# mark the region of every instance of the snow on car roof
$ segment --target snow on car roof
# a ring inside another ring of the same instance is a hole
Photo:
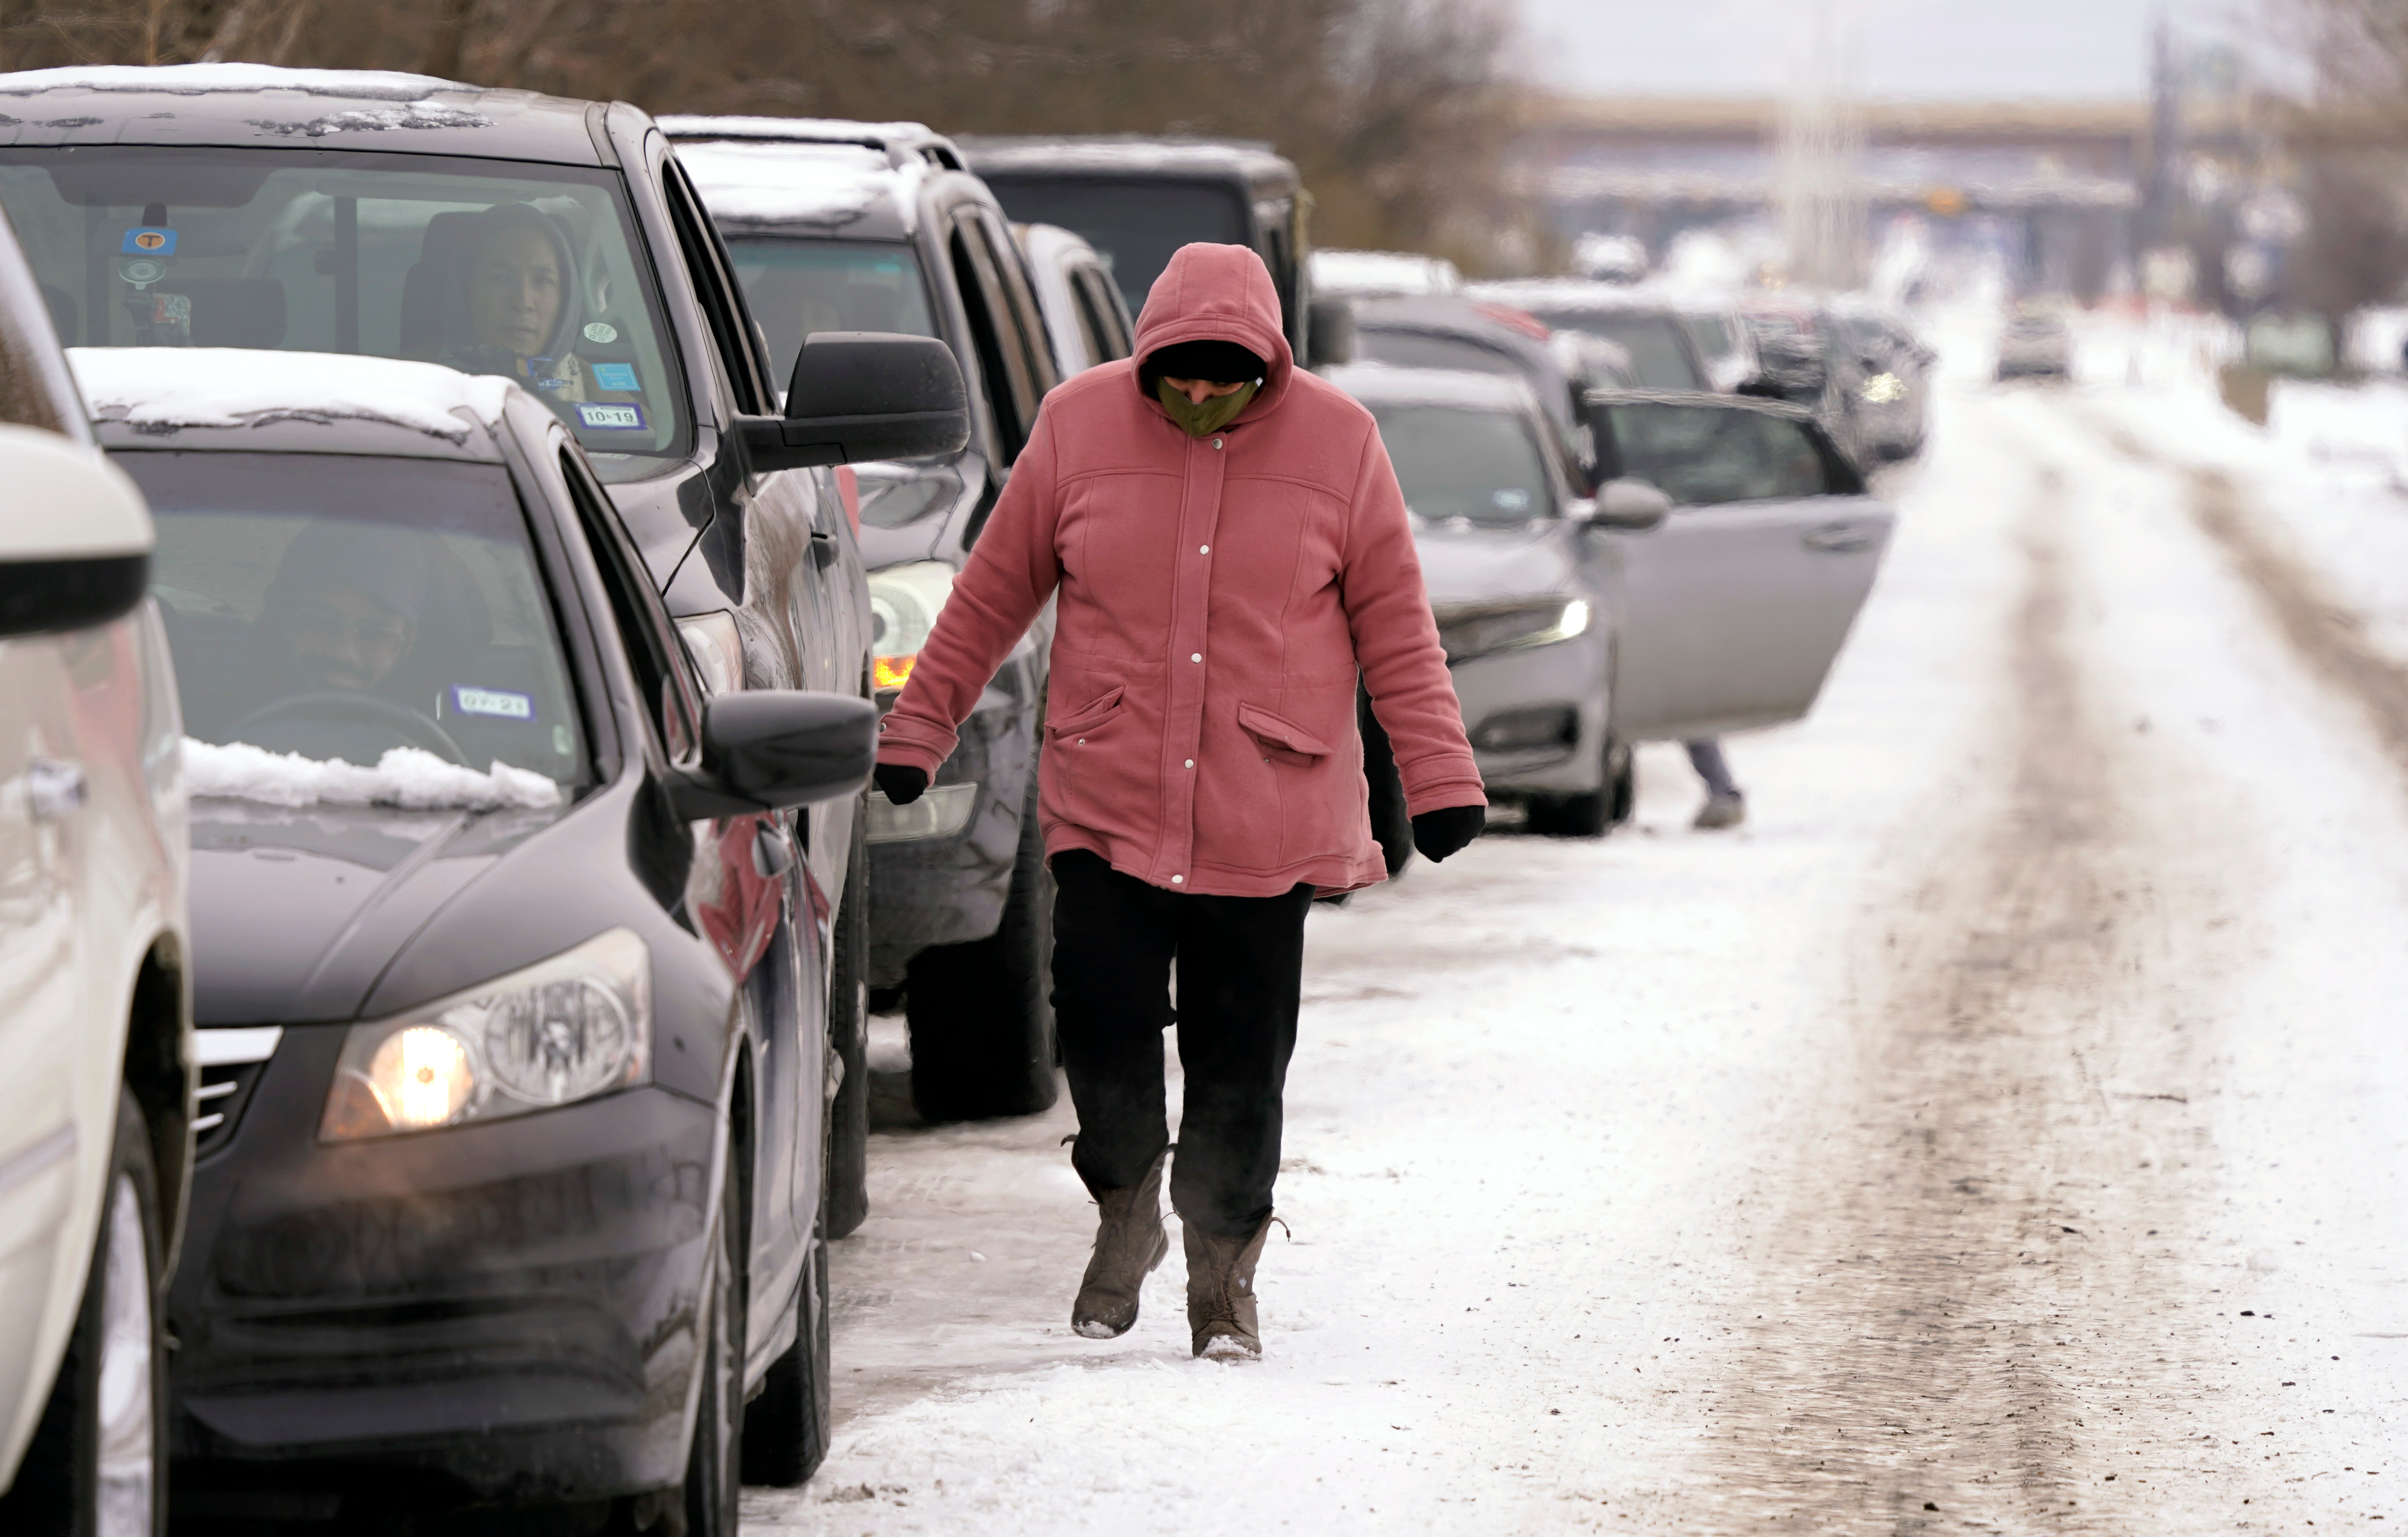
[[[676,151],[713,219],[741,224],[808,224],[832,228],[851,223],[867,214],[882,199],[890,199],[908,232],[916,210],[915,182],[925,172],[923,162],[895,166],[882,151],[854,144],[788,142],[686,142]]]
[[[237,63],[218,63],[153,66],[116,65],[67,66],[0,75],[0,94],[15,95],[66,89],[185,95],[289,90],[313,95],[402,102],[416,102],[437,92],[472,91],[478,88],[433,77],[397,72],[302,69]]]
[[[1574,278],[1483,281],[1466,286],[1467,296],[1531,308],[1670,311],[1681,306],[1663,293],[1650,290]]]
[[[286,422],[365,421],[393,425],[464,446],[477,426],[496,424],[513,383],[498,376],[470,376],[436,363],[345,355],[223,349],[75,349],[66,351],[94,420],[162,434],[184,428],[242,428]]]
[[[902,121],[881,122],[833,119],[670,114],[654,119],[666,135],[678,140],[730,139],[863,144],[882,148],[891,141],[924,141],[941,137],[923,123]]]
[[[1539,411],[1537,397],[1526,381],[1518,377],[1457,370],[1400,366],[1368,361],[1326,370],[1320,377],[1367,405],[1431,405],[1483,410]]]
[[[1205,172],[1236,169],[1250,175],[1290,173],[1291,167],[1262,141],[1186,139],[1125,135],[1014,137],[962,136],[956,142],[979,171],[1044,170],[1121,172],[1176,170]]]
[[[1401,296],[1452,294],[1463,289],[1460,272],[1451,261],[1415,253],[1316,248],[1308,257],[1314,292],[1336,296]]]

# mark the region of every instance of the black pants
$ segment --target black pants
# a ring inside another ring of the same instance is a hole
[[[1173,1207],[1184,1221],[1222,1237],[1249,1237],[1270,1214],[1281,1147],[1283,1083],[1296,1039],[1305,918],[1312,897],[1309,885],[1268,898],[1174,894],[1115,871],[1097,854],[1073,849],[1052,861],[1056,884],[1053,997],[1064,1066],[1081,1125],[1072,1164],[1092,1191],[1136,1185],[1168,1143],[1162,1032],[1176,1022],[1185,1089],[1179,1145],[1170,1180]],[[1169,968],[1176,959],[1179,1002],[1175,1020],[1168,995]]]

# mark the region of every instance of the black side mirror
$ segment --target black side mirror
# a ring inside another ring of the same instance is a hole
[[[1356,338],[1353,306],[1343,297],[1326,296],[1313,298],[1308,306],[1309,366],[1315,368],[1345,364],[1354,361]]]
[[[680,773],[669,786],[678,815],[687,821],[738,816],[841,798],[858,792],[867,782],[876,762],[878,713],[869,702],[848,695],[795,690],[762,690],[722,694],[707,702],[702,726],[702,764],[699,770]]]
[[[781,418],[744,418],[739,427],[755,469],[769,470],[873,461],[940,457],[959,451],[969,441],[970,422],[967,391],[960,367],[946,344],[934,338],[888,334],[827,332],[810,334],[798,354]]]

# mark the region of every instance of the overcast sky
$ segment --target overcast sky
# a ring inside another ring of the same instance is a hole
[[[2184,34],[2232,37],[2255,55],[2271,52],[2264,29],[2247,21],[2246,0],[1829,0],[1842,57],[1858,93],[1873,98],[2099,98],[2137,96],[2146,92],[2151,21],[2170,8]],[[1782,91],[1805,71],[1815,0],[1521,0],[1531,72],[1553,86],[1589,93],[1686,95],[1758,94]]]

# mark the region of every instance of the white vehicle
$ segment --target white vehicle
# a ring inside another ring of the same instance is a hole
[[[1029,266],[1032,284],[1061,377],[1066,379],[1098,364],[1128,356],[1133,349],[1133,326],[1122,296],[1101,257],[1088,242],[1072,232],[1054,225],[1016,223],[1011,228]]]
[[[1319,249],[1310,253],[1309,267],[1312,292],[1318,296],[1341,298],[1428,297],[1460,293],[1465,282],[1455,264],[1444,259],[1406,252]]]
[[[188,850],[178,704],[161,622],[146,593],[153,531],[143,496],[96,448],[43,301],[6,223],[0,223],[0,1531],[147,1535],[164,1529],[165,1366],[159,1304],[182,1223],[194,1117],[186,903]]]

